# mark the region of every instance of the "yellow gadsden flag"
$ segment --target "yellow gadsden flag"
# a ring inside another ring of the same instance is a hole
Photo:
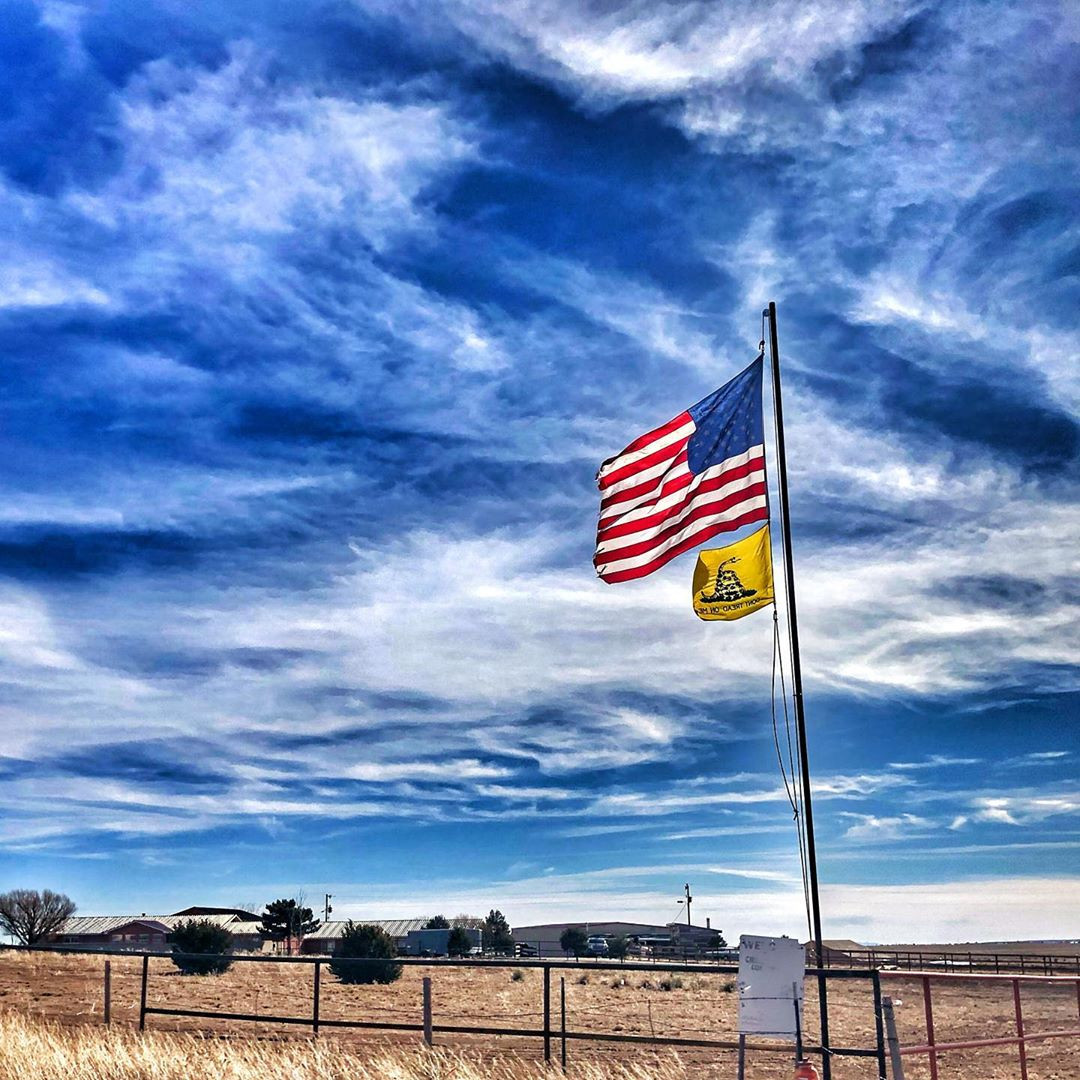
[[[700,551],[693,577],[693,605],[695,613],[703,620],[736,620],[774,601],[774,593],[769,526],[766,525],[749,536],[723,548]]]

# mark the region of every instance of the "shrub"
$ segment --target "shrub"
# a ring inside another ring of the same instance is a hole
[[[613,959],[621,960],[626,958],[629,950],[629,941],[624,935],[618,935],[608,940],[608,956]]]
[[[681,989],[684,987],[683,981],[677,974],[660,979],[659,984],[660,989],[666,991]]]
[[[483,942],[485,950],[501,953],[512,954],[514,947],[512,932],[507,920],[499,910],[492,909],[484,922],[483,928]]]
[[[464,927],[456,926],[449,931],[447,943],[447,954],[452,957],[462,957],[468,955],[473,947],[473,941]]]
[[[515,982],[519,982],[524,980],[524,972],[519,969],[514,969],[511,973],[511,981]]]
[[[397,952],[393,940],[381,927],[365,924],[357,925],[351,920],[345,926],[329,967],[341,982],[353,984],[390,984],[402,975],[402,965],[390,962]]]
[[[586,950],[588,939],[584,931],[576,927],[569,927],[562,932],[559,941],[560,946],[565,953],[573,953],[577,958]]]
[[[588,985],[589,979],[588,975],[583,973],[577,980],[578,985]]]
[[[187,975],[222,974],[230,969],[232,962],[230,955],[233,944],[233,936],[229,931],[206,919],[198,920],[190,919],[175,927],[168,938],[172,951],[172,960],[181,973]]]
[[[724,993],[732,993],[736,988],[736,980],[730,979],[724,982],[721,988]]]

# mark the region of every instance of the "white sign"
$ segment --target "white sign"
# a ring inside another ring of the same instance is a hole
[[[737,987],[739,998],[739,1034],[753,1034],[796,1039],[796,1006],[801,1026],[805,968],[805,950],[802,944],[791,938],[742,935],[740,939]]]

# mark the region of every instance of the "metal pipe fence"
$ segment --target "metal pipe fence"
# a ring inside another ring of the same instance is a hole
[[[150,960],[171,960],[174,955],[193,960],[221,958],[205,954],[178,954],[117,949],[90,949],[67,946],[2,946],[2,950],[74,955],[141,957],[138,1030],[146,1030],[148,1017],[156,1016],[238,1022],[274,1023],[308,1028],[315,1037],[323,1029],[351,1029],[418,1033],[429,1045],[435,1035],[504,1036],[542,1040],[544,1062],[552,1062],[552,1042],[558,1040],[562,1059],[567,1042],[604,1042],[631,1045],[740,1050],[740,1038],[716,1038],[572,1029],[566,1027],[565,985],[560,985],[560,1019],[557,1027],[552,1018],[552,975],[571,971],[624,973],[639,972],[735,977],[739,969],[736,964],[616,960],[550,960],[498,958],[430,958],[398,956],[390,962],[404,966],[441,970],[460,968],[539,970],[542,976],[541,1025],[516,1027],[435,1022],[429,980],[425,979],[422,1014],[418,1020],[381,1018],[373,1020],[331,1018],[321,1014],[321,969],[332,962],[331,956],[304,956],[230,955],[233,964],[305,965],[312,968],[311,1009],[306,1015],[276,1015],[173,1007],[149,1002]],[[823,1056],[875,1059],[879,1080],[885,1080],[885,1041],[882,1019],[880,975],[876,970],[807,968],[806,977],[815,979],[822,974],[828,981],[869,983],[872,995],[866,1012],[873,1010],[873,1046],[828,1046],[803,1041],[802,1053]],[[792,1042],[742,1039],[746,1052],[795,1054]]]
[[[939,1080],[939,1055],[949,1051],[984,1047],[1017,1045],[1020,1080],[1028,1080],[1027,1043],[1080,1037],[1080,976],[1058,975],[1015,975],[979,973],[881,971],[880,978],[899,980],[917,979],[921,986],[926,1037],[923,1044],[898,1047],[899,1056],[927,1055],[931,1080]],[[974,982],[1011,985],[1011,989],[1016,1035],[938,1042],[935,1034],[932,987],[934,983]],[[1026,1029],[1023,1012],[1021,989],[1023,984],[1075,985],[1077,1016],[1077,1027],[1063,1030],[1030,1032]]]
[[[1033,975],[1046,976],[1080,974],[1080,954],[1057,954],[1004,952],[876,949],[836,949],[824,948],[824,966],[863,967],[891,970],[921,971],[936,969],[951,973],[956,972]],[[812,946],[808,951],[808,960],[812,952]]]

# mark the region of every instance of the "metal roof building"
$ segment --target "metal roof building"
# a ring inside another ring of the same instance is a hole
[[[348,920],[331,920],[320,925],[318,929],[304,938],[302,948],[304,953],[329,953],[333,951],[347,924]],[[410,931],[422,929],[429,920],[430,916],[405,919],[387,920],[368,920],[364,919],[352,920],[356,925],[374,925],[384,930],[400,947]]]
[[[76,937],[91,937],[104,936],[121,927],[136,921],[150,921],[161,924],[170,929],[188,920],[192,916],[166,915],[127,914],[118,916],[74,916],[68,919],[58,933],[62,939],[67,940]],[[238,921],[234,915],[201,916],[218,926],[231,928]]]

